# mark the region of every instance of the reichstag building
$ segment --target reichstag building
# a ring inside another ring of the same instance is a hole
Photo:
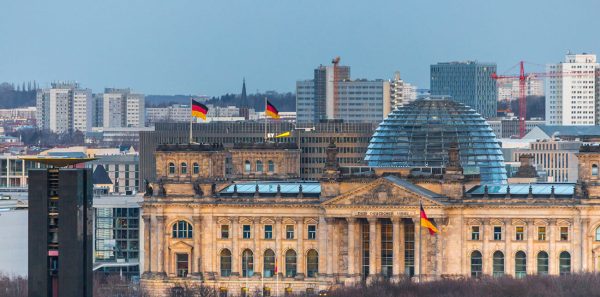
[[[444,98],[429,98],[416,101],[391,113],[378,127],[371,140],[365,161],[368,166],[359,170],[346,170],[338,165],[336,144],[332,141],[328,146],[324,173],[318,182],[300,180],[300,151],[295,143],[240,143],[227,148],[214,144],[159,145],[155,153],[157,179],[147,182],[143,208],[143,234],[144,250],[142,287],[161,295],[172,287],[193,284],[208,286],[217,290],[221,296],[240,296],[264,291],[265,295],[307,293],[382,279],[414,278],[424,280],[489,276],[561,275],[600,271],[600,147],[583,146],[579,153],[579,181],[575,183],[535,183],[535,172],[527,162],[522,162],[516,181],[507,179],[503,160],[498,143],[488,124],[470,108]],[[419,227],[419,207],[420,203],[440,232],[434,235]]]

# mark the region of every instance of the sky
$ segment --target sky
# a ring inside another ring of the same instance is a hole
[[[334,56],[341,56],[341,65],[350,65],[353,78],[388,79],[399,70],[403,79],[422,88],[429,88],[429,65],[438,62],[472,60],[498,63],[498,73],[509,74],[519,71],[511,68],[521,60],[529,62],[527,70],[535,72],[544,71],[542,64],[560,62],[567,51],[600,53],[600,0],[416,0],[365,1],[345,0],[56,0],[1,0],[0,5],[0,81],[18,83],[35,80],[44,87],[55,81],[76,81],[98,93],[106,87],[129,87],[144,94],[187,94],[216,96],[227,93],[240,93],[243,77],[249,92],[272,90],[294,93],[296,80],[312,79],[314,68],[321,64],[329,64]]]

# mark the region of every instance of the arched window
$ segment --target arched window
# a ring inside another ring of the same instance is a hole
[[[269,249],[265,251],[264,255],[263,276],[269,278],[274,276],[275,260],[275,253],[270,249]]]
[[[504,275],[504,254],[500,251],[495,251],[493,255],[493,276],[495,277],[499,277]]]
[[[275,165],[273,161],[271,160],[269,160],[268,163],[268,172],[273,173],[275,170]]]
[[[295,251],[290,249],[286,252],[285,257],[286,277],[295,277],[297,272],[297,264],[296,259],[297,261],[297,255]]]
[[[244,164],[244,172],[246,173],[250,173],[251,169],[251,164],[249,160],[246,160]]]
[[[263,162],[261,160],[257,160],[256,163],[256,171],[259,172],[263,172]]]
[[[192,238],[192,228],[191,224],[186,221],[180,220],[173,225],[172,230],[172,237],[175,238]]]
[[[540,251],[537,255],[537,274],[540,275],[548,275],[549,269],[549,258],[548,254],[544,251]]]
[[[473,251],[471,254],[471,276],[474,277],[481,277],[482,275],[482,254],[478,251]]]
[[[522,251],[518,251],[515,255],[515,277],[517,278],[521,278],[525,277],[527,273],[526,270],[526,263],[527,259],[526,258],[526,254]]]
[[[225,249],[221,251],[220,256],[220,268],[221,272],[220,273],[222,277],[229,277],[231,274],[231,268],[232,270],[231,263],[231,252],[227,249]]]
[[[242,277],[250,277],[252,276],[254,271],[253,266],[253,253],[251,250],[247,249],[243,251],[242,256]]]
[[[200,168],[199,169],[199,164],[196,162],[194,162],[193,165],[193,174],[195,174],[195,175],[199,174]]]
[[[169,175],[174,175],[175,173],[175,164],[171,162],[168,165],[168,171]]]
[[[307,254],[306,263],[307,277],[315,277],[318,272],[318,252],[315,250],[310,249]]]
[[[559,269],[560,275],[567,275],[571,273],[571,256],[569,252],[564,251],[560,253],[559,258]]]
[[[598,176],[598,166],[597,164],[593,164],[592,167],[592,176]]]
[[[181,174],[187,174],[187,164],[184,162],[182,162],[180,166]]]

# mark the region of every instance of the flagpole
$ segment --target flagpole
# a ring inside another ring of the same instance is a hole
[[[190,123],[189,142],[191,145],[193,138],[192,130],[193,128],[193,122],[194,116],[190,114]],[[192,97],[190,97],[190,106],[191,112],[193,112]]]
[[[267,97],[265,97],[264,100],[265,111],[264,114],[265,121],[264,126],[264,141],[266,144],[267,140]]]
[[[421,259],[422,247],[422,235],[421,217],[421,213],[422,205],[420,202],[419,215],[419,253],[418,257],[419,262],[418,269],[418,278],[420,284],[421,282],[421,269],[422,263]]]

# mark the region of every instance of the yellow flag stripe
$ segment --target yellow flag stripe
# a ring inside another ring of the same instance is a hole
[[[286,132],[276,135],[275,138],[289,137],[291,134],[291,132],[290,131],[286,131]]]
[[[420,222],[422,227],[425,227],[431,230],[436,233],[440,232],[439,231],[429,220],[422,218],[421,218]]]

